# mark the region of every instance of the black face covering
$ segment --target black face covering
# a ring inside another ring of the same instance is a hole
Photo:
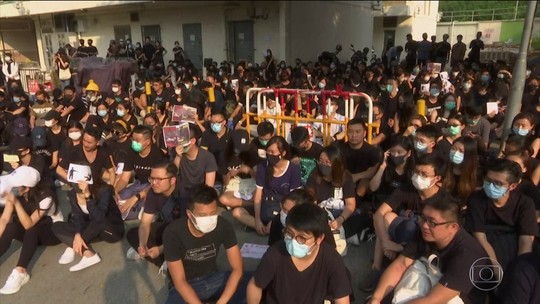
[[[318,168],[320,172],[323,176],[330,176],[332,173],[332,166],[323,164],[319,164],[318,167]]]
[[[267,154],[267,160],[269,164],[269,165],[273,166],[278,163],[281,158],[279,155],[271,155]]]
[[[398,166],[404,163],[406,155],[401,155],[403,156],[390,156],[390,159],[392,163],[396,166]]]

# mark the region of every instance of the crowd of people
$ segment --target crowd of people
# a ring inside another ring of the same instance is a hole
[[[540,66],[528,67],[521,111],[513,120],[511,136],[501,138],[513,68],[503,61],[480,62],[481,32],[470,44],[468,58],[460,34],[454,46],[427,40],[416,42],[408,34],[406,47],[389,46],[385,61],[368,63],[366,56],[342,63],[334,57],[320,56],[317,61],[278,62],[268,49],[261,64],[224,62],[209,64],[205,80],[175,43],[175,57],[164,69],[163,47],[147,38],[144,45],[132,46],[131,41],[112,41],[107,56],[132,57],[142,66],[133,85],[114,80],[110,88],[101,88],[91,79],[79,92],[68,80],[50,93],[43,89],[29,97],[9,67],[0,96],[0,121],[3,160],[0,181],[0,256],[6,252],[14,239],[23,243],[19,260],[0,293],[13,294],[29,281],[28,266],[38,246],[67,246],[57,262],[70,266],[69,271],[79,271],[98,264],[105,253],[92,249],[92,241],[119,242],[125,237],[130,245],[125,258],[132,260],[146,259],[170,277],[170,288],[167,303],[196,303],[212,301],[219,303],[319,303],[351,303],[353,296],[352,276],[340,255],[346,254],[345,247],[375,238],[372,266],[359,288],[371,294],[368,302],[432,303],[539,303],[540,248],[538,240],[540,217]],[[259,121],[246,113],[258,113],[255,94],[246,96],[248,89],[258,87],[368,93],[373,102],[371,114],[368,99],[355,97],[351,120],[347,120],[343,98],[303,95],[268,93],[265,112],[276,117]],[[269,248],[254,273],[245,272],[234,227],[219,214],[231,211],[232,217],[253,233],[268,236]],[[189,139],[170,147],[162,135],[163,128],[181,123],[172,118],[175,105],[196,109],[188,118]],[[292,126],[289,134],[281,134],[277,128],[280,115],[331,119],[328,136],[322,123]],[[69,69],[69,56],[95,56],[90,40],[72,52],[68,50],[57,57],[59,69]],[[417,264],[426,261],[439,272],[434,285],[420,281]],[[218,271],[215,260],[223,244],[231,271]],[[59,188],[67,189],[70,214],[62,214],[58,204]],[[139,221],[139,226],[125,232],[126,220]],[[366,128],[366,120],[372,113],[375,129]],[[487,279],[479,271],[487,269],[495,274]],[[86,167],[89,173],[80,178],[76,171]],[[256,124],[256,132],[247,128],[247,120]],[[400,61],[400,51],[408,52],[404,61]],[[441,71],[433,69],[433,62],[441,64]],[[146,80],[152,84],[149,93],[145,86]]]

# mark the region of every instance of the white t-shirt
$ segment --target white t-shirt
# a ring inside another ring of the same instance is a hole
[[[330,136],[333,136],[344,131],[345,131],[345,125],[343,124],[330,124],[330,133],[329,131]],[[323,130],[323,124],[319,122],[314,122],[313,124],[313,128],[319,130],[322,134]],[[331,120],[340,121],[345,121],[345,116],[341,115],[342,114],[335,113],[333,119]],[[314,141],[322,145],[323,143],[323,138],[321,137],[316,137]],[[323,115],[319,115],[315,118],[318,119],[323,119]]]
[[[64,221],[64,218],[62,212],[58,209],[56,214],[53,212],[55,212],[52,199],[51,197],[47,197],[45,198],[39,202],[39,209],[42,210],[47,210],[47,212],[45,216],[49,216],[52,218],[53,222]]]

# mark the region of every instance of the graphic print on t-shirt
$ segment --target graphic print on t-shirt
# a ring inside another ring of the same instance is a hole
[[[196,261],[197,262],[203,261],[214,257],[217,255],[217,251],[214,244],[210,244],[199,248],[190,249],[186,251],[186,254],[184,260]]]

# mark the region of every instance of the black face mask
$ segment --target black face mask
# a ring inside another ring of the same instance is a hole
[[[535,92],[538,88],[538,86],[536,85],[529,85],[528,87],[530,92]]]
[[[269,165],[273,166],[277,164],[281,159],[282,158],[278,155],[271,155],[267,154],[267,160]]]
[[[390,161],[396,166],[398,166],[404,163],[406,155],[398,156],[392,156],[391,154],[390,159]]]
[[[330,176],[332,173],[332,166],[323,164],[319,164],[318,167],[320,173],[324,176]]]

